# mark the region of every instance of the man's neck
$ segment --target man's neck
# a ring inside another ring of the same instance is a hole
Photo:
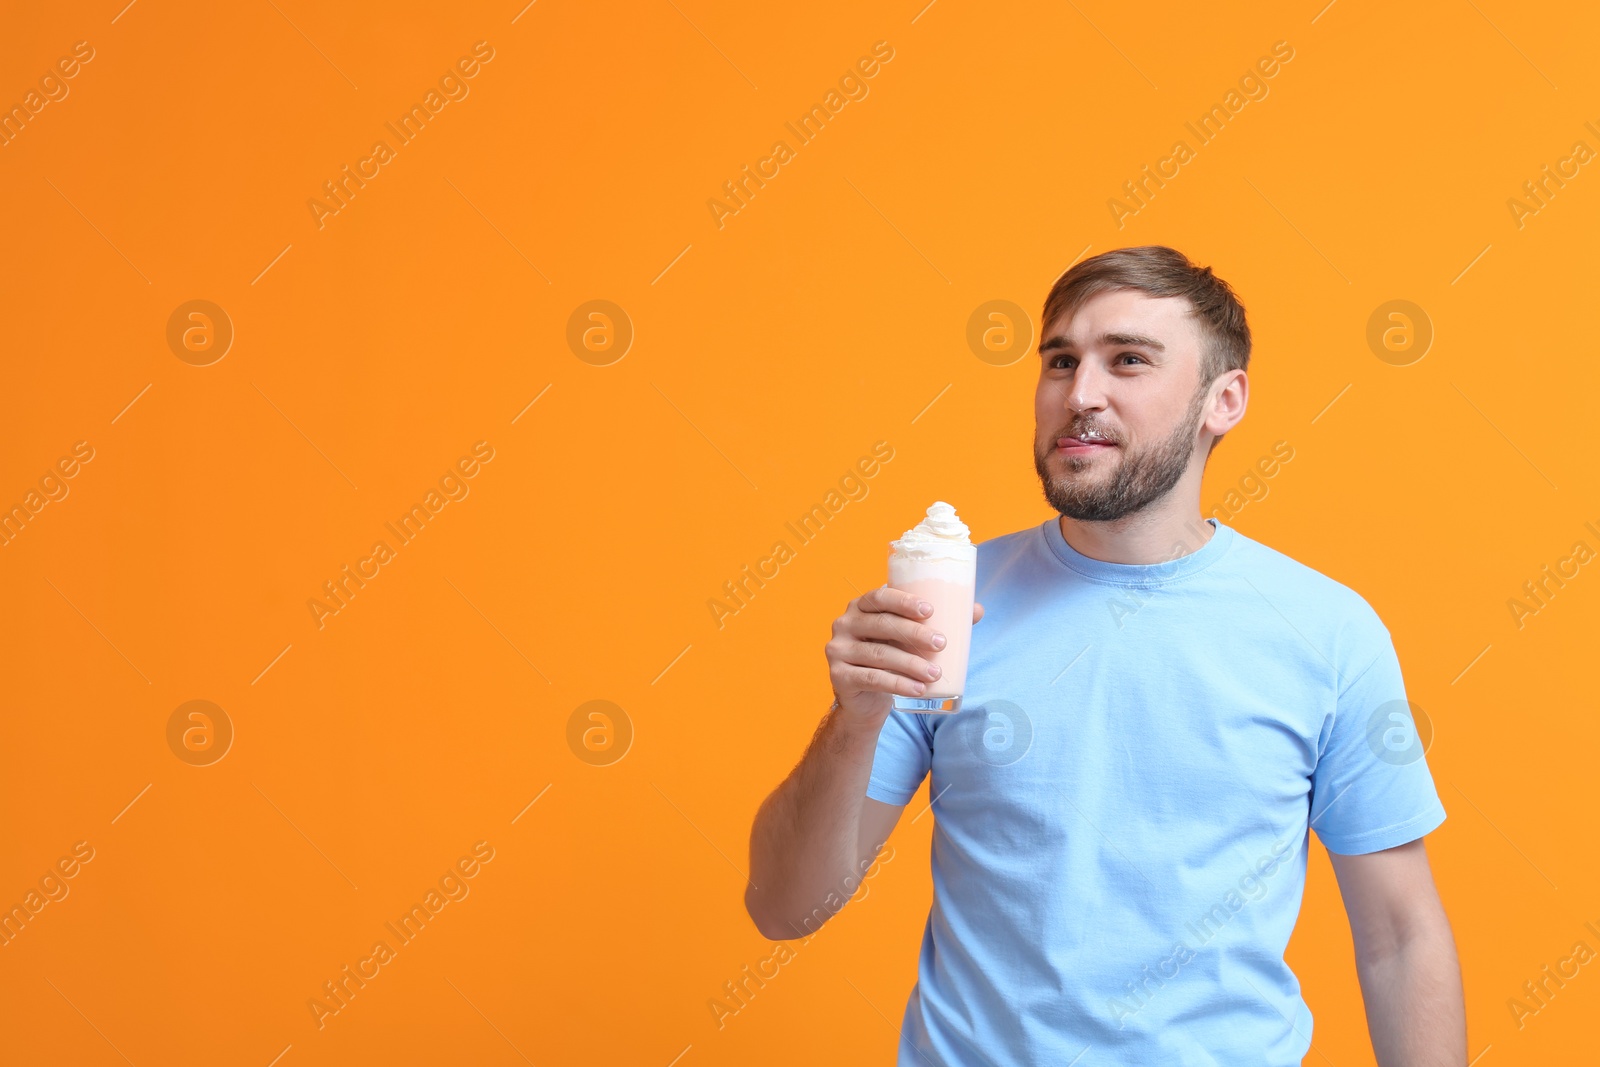
[[[1103,522],[1076,520],[1063,515],[1057,520],[1062,536],[1075,551],[1097,561],[1124,564],[1149,564],[1165,562],[1196,551],[1215,535],[1216,529],[1200,515],[1197,504],[1182,511],[1147,510],[1115,521]]]

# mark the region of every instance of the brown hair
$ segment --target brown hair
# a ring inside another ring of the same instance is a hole
[[[1202,341],[1200,376],[1201,390],[1229,369],[1247,370],[1252,342],[1243,306],[1225,281],[1214,275],[1210,267],[1198,267],[1176,250],[1163,246],[1151,245],[1111,250],[1074,265],[1057,280],[1045,300],[1041,327],[1047,330],[1053,322],[1070,317],[1090,297],[1113,290],[1134,289],[1156,298],[1185,297],[1198,317]]]

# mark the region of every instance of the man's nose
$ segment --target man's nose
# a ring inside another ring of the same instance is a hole
[[[1073,374],[1065,393],[1065,399],[1069,408],[1074,411],[1096,410],[1105,408],[1105,372],[1101,370],[1091,361],[1080,361]]]

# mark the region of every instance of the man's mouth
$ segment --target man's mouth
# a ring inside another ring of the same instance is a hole
[[[1059,437],[1056,442],[1056,450],[1061,453],[1072,455],[1087,454],[1100,450],[1116,447],[1114,443],[1097,433],[1090,432],[1085,434]]]

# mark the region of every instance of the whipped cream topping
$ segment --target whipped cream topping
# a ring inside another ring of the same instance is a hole
[[[953,506],[943,501],[937,501],[927,509],[927,515],[914,527],[905,532],[902,538],[891,543],[891,547],[897,555],[914,558],[949,558],[970,559],[975,549],[970,540],[970,530],[957,516]]]

